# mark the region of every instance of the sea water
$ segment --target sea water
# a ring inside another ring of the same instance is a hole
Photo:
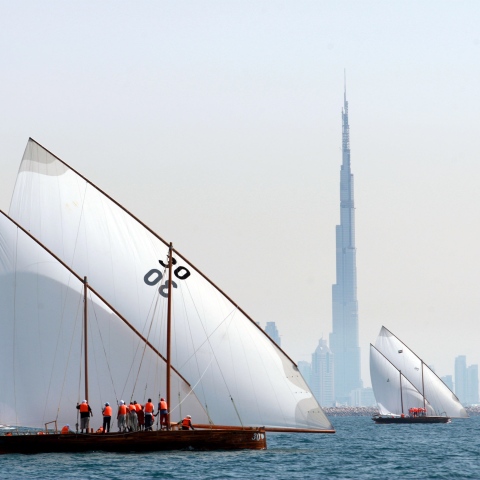
[[[480,479],[480,416],[467,419],[454,419],[450,424],[418,425],[377,425],[368,417],[330,417],[338,433],[332,435],[314,434],[267,434],[268,449],[264,451],[200,452],[191,451],[118,454],[98,452],[76,454],[0,455],[0,476],[1,480],[20,479],[191,479],[340,479]]]

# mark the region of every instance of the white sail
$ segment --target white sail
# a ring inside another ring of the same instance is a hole
[[[0,313],[2,332],[0,339],[2,387],[0,391],[0,424],[42,427],[48,422],[56,420],[60,426],[69,423],[74,430],[77,402],[85,396],[84,380],[85,376],[83,339],[84,317],[84,283],[20,228],[2,212],[0,216]],[[96,428],[102,425],[101,409],[107,401],[114,407],[119,400],[146,402],[148,394],[146,386],[153,392],[165,392],[165,369],[165,362],[144,340],[133,334],[131,328],[91,291],[87,294],[89,371],[89,402],[93,410]],[[178,419],[187,410],[203,421],[209,421],[206,413],[186,381],[173,371],[172,388],[175,394],[172,399],[173,418]]]
[[[422,392],[429,403],[432,407],[436,415],[445,415],[451,417],[466,418],[468,415],[456,396],[432,370],[412,351],[401,341],[383,326],[375,343],[375,347],[408,379],[418,392]]]
[[[370,371],[372,386],[380,413],[382,415],[394,414],[395,415],[408,414],[410,408],[424,408],[424,403],[423,396],[387,358],[372,345],[370,345]],[[429,403],[425,401],[425,406],[428,415],[434,415],[434,410]]]
[[[34,141],[29,140],[20,168],[9,214],[78,273],[87,277],[96,290],[141,332],[150,331],[149,340],[165,355],[166,288],[168,245],[153,232],[100,190]],[[182,256],[175,251],[172,297],[173,308],[172,315],[172,364],[189,383],[213,423],[223,425],[265,426],[270,428],[328,430],[333,428],[295,365],[245,313]]]

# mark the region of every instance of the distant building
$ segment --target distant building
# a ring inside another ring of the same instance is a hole
[[[275,343],[279,346],[281,346],[281,341],[279,333],[277,328],[275,322],[267,322],[266,324],[265,331]]]
[[[467,369],[467,385],[466,404],[470,405],[479,404],[479,384],[478,369],[478,365],[470,365]]]
[[[336,226],[336,283],[332,287],[332,331],[330,335],[330,346],[335,357],[335,398],[338,403],[345,404],[350,401],[350,392],[363,386],[361,377],[358,315],[355,228],[354,179],[351,171],[348,108],[345,87],[344,100],[344,107],[342,111],[342,162],[340,176],[340,224]]]
[[[311,388],[314,394],[321,406],[333,406],[335,402],[334,389],[334,355],[328,346],[327,341],[321,338],[315,351],[312,355],[311,374]]]
[[[360,388],[353,390],[350,395],[350,406],[357,407],[365,407],[376,406],[376,402],[373,390],[370,386],[365,388]]]
[[[458,398],[462,404],[466,404],[467,394],[467,375],[466,356],[462,355],[455,358],[455,393]]]
[[[306,361],[298,361],[297,365],[300,372],[309,387],[312,388],[311,385],[311,374],[312,370],[311,363],[310,363]]]
[[[454,386],[453,379],[452,375],[447,375],[442,377],[441,378],[441,379],[449,389],[453,392],[454,392]]]

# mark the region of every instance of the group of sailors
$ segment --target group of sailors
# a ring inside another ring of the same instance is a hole
[[[128,406],[122,399],[118,404],[117,417],[118,432],[152,431],[155,417],[160,415],[160,429],[170,430],[171,427],[168,421],[168,405],[164,398],[160,399],[157,413],[155,413],[155,408],[150,397],[144,406],[132,400]],[[93,414],[92,410],[86,399],[76,405],[80,415],[80,433],[89,432],[89,421]],[[107,401],[102,409],[103,423],[96,433],[106,433],[110,432],[113,409]],[[191,420],[191,416],[187,415],[181,422],[181,429],[184,430],[194,429]],[[62,428],[61,433],[70,433],[69,425],[66,425]]]

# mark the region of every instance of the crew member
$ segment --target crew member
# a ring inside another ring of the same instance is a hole
[[[93,414],[91,408],[88,404],[87,400],[83,400],[81,404],[77,404],[76,408],[80,411],[80,433],[83,433],[84,428],[85,429],[87,434],[89,431],[89,419],[91,415],[93,418]]]
[[[191,419],[191,416],[189,415],[187,415],[182,421],[182,430],[188,430],[191,428],[193,431],[194,429]]]
[[[122,399],[119,404],[117,415],[117,420],[118,424],[119,432],[125,432],[127,427],[126,426],[127,408],[124,401]]]
[[[145,405],[145,431],[150,431],[152,430],[154,411],[154,406],[151,400],[151,398],[149,398],[147,403]]]
[[[69,424],[66,424],[66,425],[62,427],[61,432],[61,434],[66,434],[70,433]],[[42,433],[43,435],[43,432]]]
[[[164,398],[161,398],[159,404],[160,422],[160,426],[161,430],[164,426],[168,431],[171,428],[168,424],[168,407],[167,403]]]
[[[103,414],[103,433],[108,433],[110,430],[110,426],[112,414],[112,409],[108,402],[107,402],[102,412]]]
[[[136,408],[133,402],[130,402],[129,409],[129,419],[130,421],[129,425],[130,431],[137,431],[138,427],[138,419],[136,411]]]

